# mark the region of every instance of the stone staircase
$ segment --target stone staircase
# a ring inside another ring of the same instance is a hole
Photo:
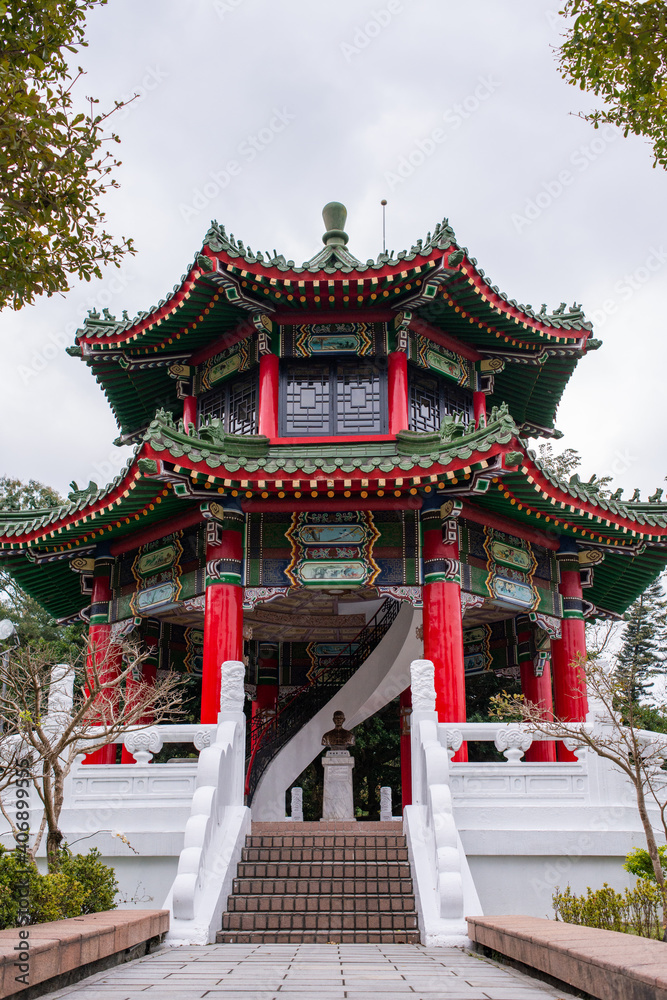
[[[216,940],[220,943],[420,943],[407,847],[400,822],[335,822],[253,823],[223,919]]]

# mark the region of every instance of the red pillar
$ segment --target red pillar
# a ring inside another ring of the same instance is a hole
[[[121,669],[120,655],[114,651],[111,641],[111,626],[108,621],[109,611],[109,602],[112,596],[110,584],[110,577],[113,560],[110,556],[103,555],[98,557],[95,561],[89,632],[90,649],[88,654],[87,671],[90,677],[94,667],[100,680],[105,681],[113,678]],[[84,757],[83,764],[113,764],[116,760],[116,744],[110,744]],[[115,695],[107,694],[102,696],[103,700],[114,702]]]
[[[401,430],[407,430],[409,426],[408,403],[408,386],[407,355],[402,351],[395,351],[388,354],[388,405],[389,417],[388,434],[395,434]]]
[[[458,540],[443,541],[443,527],[439,509],[422,511],[424,576],[423,596],[424,606],[424,656],[435,664],[436,711],[440,722],[466,722],[465,686]],[[464,744],[452,760],[467,761],[467,750]],[[451,533],[457,535],[455,527]]]
[[[144,661],[142,665],[141,682],[136,681],[129,676],[126,680],[126,704],[131,707],[135,698],[139,691],[141,684],[154,685],[157,673],[157,658],[152,658]],[[134,757],[123,745],[121,756],[121,763],[137,763]],[[153,713],[149,712],[141,716],[137,723],[144,724],[153,722]]]
[[[544,661],[542,675],[536,677],[534,663],[529,660],[520,664],[522,693],[526,701],[533,702],[541,707],[544,719],[553,719],[553,705],[551,675],[551,666],[549,660]],[[535,762],[556,762],[556,744],[552,741],[535,741],[525,754],[525,760]]]
[[[183,401],[183,418],[184,430],[186,434],[188,433],[190,424],[194,424],[195,428],[197,427],[197,398],[194,396],[186,396]]]
[[[399,701],[400,729],[401,788],[402,792],[402,808],[412,804],[411,745],[411,717],[412,707],[411,688],[407,687],[401,694]]]
[[[276,644],[266,643],[260,643],[258,653],[256,697],[253,705],[255,713],[260,717],[261,723],[267,723],[276,712],[278,703],[279,687],[279,669],[278,648]]]
[[[278,356],[272,354],[262,354],[259,360],[259,406],[258,433],[271,438],[278,438],[279,362]]]
[[[564,616],[562,623],[562,637],[552,641],[552,663],[554,679],[554,709],[556,717],[565,721],[584,721],[588,710],[584,667],[586,656],[585,622],[583,616],[583,598],[576,543],[568,539],[564,539],[557,557],[560,570],[560,592],[563,598]],[[576,761],[575,755],[559,743],[558,760]]]
[[[480,391],[475,391],[473,394],[473,409],[475,425],[476,428],[486,425],[487,414],[486,407],[486,396],[484,392]]]
[[[242,606],[243,592],[242,583],[243,534],[244,516],[239,509],[226,508],[223,524],[211,520],[208,524],[206,592],[203,659],[201,723],[216,723],[220,707],[220,668],[225,660],[243,660],[243,615]]]

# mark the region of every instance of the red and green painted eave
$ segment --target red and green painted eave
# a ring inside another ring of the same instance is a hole
[[[376,261],[360,262],[343,247],[327,247],[301,267],[277,254],[254,253],[213,222],[191,267],[168,297],[133,319],[118,320],[108,313],[90,313],[69,352],[87,362],[106,394],[125,439],[144,431],[159,406],[178,412],[177,386],[168,369],[171,364],[193,365],[247,335],[253,316],[263,315],[272,325],[349,320],[395,323],[399,314],[411,313],[411,328],[436,342],[448,337],[471,358],[499,357],[507,361],[504,370],[496,375],[491,405],[507,403],[517,424],[553,432],[556,410],[566,384],[581,356],[601,343],[591,337],[591,326],[578,306],[538,312],[511,299],[492,284],[465,249],[459,246],[447,219],[408,251],[380,254]]]
[[[552,547],[561,534],[578,540],[584,548],[604,549],[605,560],[595,567],[593,584],[584,597],[604,611],[620,614],[667,565],[667,504],[659,502],[623,502],[600,497],[590,484],[564,483],[548,473],[528,447],[506,406],[491,411],[487,426],[462,435],[460,425],[434,435],[402,432],[390,440],[277,445],[262,437],[186,433],[167,411],[156,415],[126,469],[105,489],[75,493],[66,505],[41,511],[0,512],[0,561],[29,594],[58,619],[78,613],[90,600],[80,593],[79,576],[70,569],[71,558],[91,555],[99,545],[109,546],[112,555],[131,550],[145,541],[201,520],[201,504],[225,496],[237,497],[246,509],[296,509],[321,504],[323,508],[354,509],[368,504],[419,507],[426,496],[458,497],[492,523],[531,532],[531,537]]]

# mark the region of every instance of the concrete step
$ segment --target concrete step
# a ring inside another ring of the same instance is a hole
[[[264,836],[269,835],[288,836],[312,834],[318,835],[343,833],[366,836],[373,835],[403,835],[403,829],[402,820],[392,821],[363,821],[337,820],[327,821],[320,820],[293,823],[289,821],[259,822],[252,822],[251,836]]]
[[[305,878],[262,879],[236,878],[233,884],[233,894],[238,895],[278,895],[293,894],[316,895],[328,894],[341,895],[398,895],[405,894],[412,895],[413,889],[411,877],[394,879],[384,878],[352,878],[348,879],[336,878],[315,879]]]
[[[331,944],[345,943],[354,944],[362,943],[381,944],[420,944],[419,930],[389,930],[360,932],[356,930],[329,930],[292,931],[288,930],[278,931],[217,931],[216,943],[256,944],[265,943],[275,944],[280,943],[300,944],[304,943]]]
[[[413,894],[391,895],[352,895],[330,894],[287,895],[239,894],[234,893],[228,900],[228,912],[279,912],[283,913],[298,912],[384,912],[405,912],[414,913],[415,903]]]
[[[242,862],[326,862],[343,861],[352,856],[355,862],[408,862],[407,847],[387,847],[382,845],[364,846],[354,844],[345,846],[246,846],[242,852]]]
[[[217,940],[223,943],[325,943],[329,942],[372,943],[419,943],[419,935],[413,888],[405,838],[400,823],[254,823],[244,848]]]
[[[391,912],[386,913],[333,911],[309,913],[297,912],[269,912],[237,913],[229,911],[223,914],[222,931],[240,930],[245,931],[288,930],[354,930],[358,931],[381,930],[417,930],[417,918],[415,913]]]
[[[252,835],[247,838],[246,846],[252,848],[346,848],[400,848],[406,843],[403,834],[382,834],[372,835],[349,833],[327,834],[281,835],[276,834],[266,835]]]
[[[313,878],[317,879],[330,878],[382,878],[397,879],[410,877],[410,868],[407,862],[388,863],[384,862],[358,862],[348,860],[337,862],[239,862],[237,877],[242,878],[285,879],[294,878]]]

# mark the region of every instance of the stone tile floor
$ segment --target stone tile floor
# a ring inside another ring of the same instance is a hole
[[[44,1000],[71,997],[75,1000],[148,1000],[159,997],[169,1000],[217,1000],[372,1000],[406,1000],[410,998],[458,1000],[572,1000],[572,995],[509,968],[456,948],[430,948],[417,945],[220,944],[207,947],[162,948],[156,953],[93,976],[71,986],[45,995]]]

